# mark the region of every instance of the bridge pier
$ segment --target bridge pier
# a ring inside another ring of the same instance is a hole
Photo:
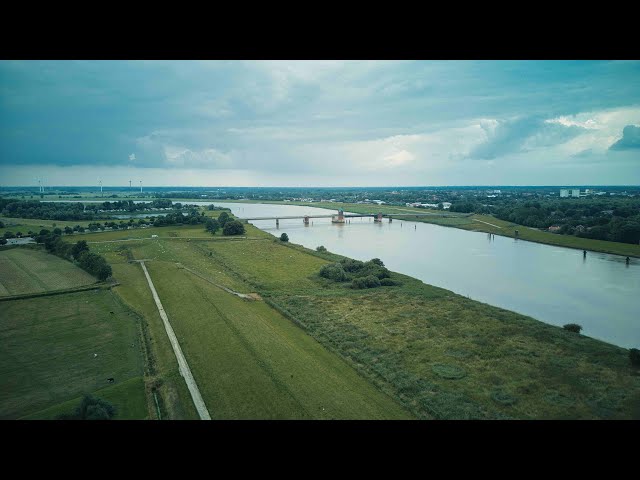
[[[280,219],[276,218],[276,226],[278,229],[279,225],[279,220]]]
[[[378,213],[376,217],[374,218],[374,222],[378,223],[382,222],[382,213]]]
[[[309,216],[305,216],[303,220],[303,222],[305,226],[309,226]]]
[[[392,217],[389,217],[389,223],[392,223]]]

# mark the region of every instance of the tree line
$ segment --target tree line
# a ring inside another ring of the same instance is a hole
[[[158,199],[148,203],[135,203],[131,200],[96,203],[66,202],[42,202],[35,200],[21,200],[0,198],[0,210],[4,216],[9,217],[54,220],[92,220],[99,217],[110,216],[107,212],[122,211],[131,213],[135,212],[171,208],[176,210],[193,209],[193,207],[183,207],[181,203],[172,204],[171,200],[165,199]]]
[[[59,234],[43,229],[36,238],[36,242],[44,244],[45,249],[50,253],[65,259],[71,261],[92,275],[103,281],[112,275],[112,268],[103,256],[90,252],[86,241],[82,240],[73,244],[63,241]]]

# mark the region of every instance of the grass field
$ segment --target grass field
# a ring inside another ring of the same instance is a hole
[[[144,381],[143,377],[135,377],[120,383],[94,391],[91,395],[105,400],[118,407],[114,420],[138,420],[145,419],[148,415],[146,403]],[[58,415],[71,413],[80,403],[82,397],[78,397],[70,400],[21,418],[21,420],[48,420],[55,419]]]
[[[116,387],[129,380],[143,377],[143,363],[140,351],[138,328],[139,318],[122,304],[109,289],[0,302],[0,341],[3,347],[0,351],[0,419],[12,419],[24,417],[75,399],[85,393],[91,393],[109,387]],[[126,415],[147,413],[143,387],[137,390],[136,396],[129,396],[135,388],[129,384],[124,395],[112,397],[116,406]],[[115,385],[110,385],[107,378],[115,378]]]
[[[0,296],[26,294],[73,288],[96,283],[97,279],[72,263],[41,250],[23,247],[0,250]]]
[[[179,376],[177,365],[140,266],[128,260],[146,258],[148,269],[212,417],[216,419],[281,418],[411,418],[412,415],[362,377],[341,358],[328,351],[288,319],[263,302],[248,302],[224,291],[179,267],[186,265],[212,281],[244,293],[255,291],[242,275],[226,266],[225,258],[233,262],[258,245],[263,254],[285,261],[291,257],[288,249],[275,245],[269,235],[248,225],[247,240],[229,242],[212,236],[209,242],[179,240],[203,235],[203,226],[197,227],[164,227],[158,239],[91,244],[92,250],[104,255],[112,265],[120,285],[114,289],[124,301],[147,319],[155,361],[155,376],[167,418],[198,418],[183,381]],[[289,266],[296,269],[304,267],[309,274],[323,262],[319,258],[305,255]],[[258,265],[261,276],[271,273],[270,282],[276,281],[279,271]],[[126,232],[93,235],[96,241],[105,234],[116,240],[116,233],[125,236]],[[213,245],[220,246],[220,251],[213,249]],[[288,283],[285,275],[281,282]]]
[[[194,240],[207,235],[201,225],[155,228],[160,238],[91,244],[91,249],[106,256],[120,285],[112,290],[144,319],[150,356],[145,390],[158,390],[163,418],[198,418],[195,411],[140,266],[129,260],[148,258],[147,266],[204,398],[212,418],[341,418],[504,419],[619,419],[640,418],[640,371],[630,366],[627,350],[555,327],[515,313],[477,302],[399,274],[392,274],[402,285],[371,290],[353,290],[318,277],[316,271],[334,254],[320,254],[295,245],[281,243],[249,224],[245,240]],[[180,267],[189,267],[212,281],[243,293],[258,292],[265,301],[248,302],[229,294]],[[86,235],[88,240],[99,242],[128,238],[130,231]],[[503,226],[491,217],[478,217],[492,224]],[[47,406],[19,415],[40,414]]]
[[[251,281],[255,273],[255,265],[264,264],[268,249],[285,250],[279,254],[288,262],[272,262],[273,274],[264,274],[253,285],[259,293],[296,319],[321,343],[347,360],[382,390],[399,400],[419,418],[461,419],[466,418],[585,418],[640,418],[640,371],[631,368],[627,350],[581,335],[577,335],[519,314],[477,302],[408,277],[394,274],[402,283],[402,287],[385,287],[368,291],[351,290],[309,274],[312,265],[322,261],[316,253],[272,243],[257,244],[252,248],[232,250],[228,245],[210,244],[210,248],[224,258],[225,264]]]

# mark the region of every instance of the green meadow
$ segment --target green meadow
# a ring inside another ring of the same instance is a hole
[[[38,293],[80,287],[96,283],[97,279],[88,273],[65,260],[47,253],[43,250],[31,248],[19,247],[0,250],[0,297],[5,296]]]
[[[97,393],[108,387],[116,392],[126,382],[125,395],[115,393],[109,397],[125,419],[134,415],[140,418],[147,418],[145,392],[141,383],[143,372],[143,359],[140,352],[139,318],[131,311],[109,290],[88,291],[0,302],[0,341],[3,345],[0,355],[0,419],[15,419],[37,414],[47,409],[60,413],[86,393]],[[138,383],[126,383],[136,378]],[[108,378],[114,378],[114,383],[109,383]]]
[[[223,241],[216,235],[209,241],[186,240],[203,235],[199,228],[181,227],[150,241],[92,244],[93,248],[121,263],[113,268],[122,284],[114,289],[124,296],[128,279],[119,273],[129,268],[127,275],[142,280],[133,303],[147,296],[148,313],[153,315],[154,307],[138,265],[125,263],[131,258],[151,258],[148,267],[213,417],[219,418],[307,418],[304,413],[318,410],[300,394],[300,374],[292,366],[291,353],[278,348],[279,343],[302,344],[311,336],[323,348],[323,355],[333,354],[354,371],[371,385],[415,418],[436,419],[638,418],[640,414],[640,375],[630,366],[627,350],[505,310],[477,302],[397,273],[392,275],[402,285],[368,290],[353,290],[319,277],[316,273],[323,264],[341,257],[330,253],[320,254],[292,244],[285,244],[247,224],[247,240]],[[243,293],[257,292],[265,301],[247,302],[180,268],[189,267],[212,281]],[[230,368],[239,386],[227,391],[225,372]],[[255,385],[259,385],[267,404],[256,403]],[[276,397],[287,413],[268,409]],[[165,335],[160,324],[152,332],[156,339]],[[346,410],[333,418],[355,418]],[[286,333],[274,333],[286,326]],[[336,386],[329,390],[336,397]]]
[[[2,418],[49,418],[78,400],[82,392],[97,392],[122,405],[120,418],[158,418],[167,419],[198,419],[141,267],[134,260],[144,260],[213,419],[617,419],[640,418],[640,371],[631,367],[627,350],[509,311],[477,302],[397,273],[391,275],[399,285],[359,291],[318,276],[319,267],[342,257],[331,253],[320,253],[279,241],[249,224],[242,239],[209,235],[200,224],[86,234],[91,250],[105,256],[119,285],[109,291],[85,292],[48,297],[53,312],[67,311],[55,304],[72,295],[110,298],[134,319],[124,331],[116,323],[110,326],[122,336],[125,330],[140,342],[129,352],[137,358],[133,375],[116,374],[126,385],[104,385],[104,371],[91,380],[86,372],[76,372],[75,377],[86,377],[83,384],[62,394],[41,378],[20,381],[16,405],[10,407],[14,394],[5,394]],[[0,302],[2,318],[36,319],[45,304],[34,299]],[[27,342],[27,336],[5,321],[6,344],[43,350],[43,344]],[[495,228],[465,217],[439,219],[467,229]],[[257,293],[259,300],[249,301],[222,290],[217,284],[244,294]],[[109,368],[133,368],[133,360],[122,357]],[[143,400],[125,404],[129,389]],[[477,216],[482,220],[507,229],[498,219]],[[63,358],[51,368],[82,361]],[[54,316],[46,325],[69,321]],[[94,335],[102,331],[99,321],[91,327]],[[72,318],[88,318],[85,309]],[[15,364],[16,352],[3,365]],[[31,402],[29,411],[16,407],[27,403]],[[68,345],[77,343],[68,332]],[[55,331],[69,331],[65,323]],[[215,217],[219,212],[204,212]]]

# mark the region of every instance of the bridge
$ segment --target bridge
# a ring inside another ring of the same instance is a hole
[[[278,216],[258,217],[244,218],[242,219],[247,221],[270,220],[276,220],[276,226],[279,226],[279,220],[294,219],[302,219],[305,225],[309,225],[309,219],[318,218],[332,218],[332,223],[345,223],[345,218],[353,218],[372,217],[376,223],[382,222],[382,218],[388,218],[391,223],[393,218],[404,217],[419,217],[423,216],[440,217],[446,218],[451,217],[466,217],[472,215],[471,213],[467,214],[435,213],[399,213],[385,214],[381,213],[373,214],[346,214],[341,210],[339,210],[338,214],[312,215]]]

